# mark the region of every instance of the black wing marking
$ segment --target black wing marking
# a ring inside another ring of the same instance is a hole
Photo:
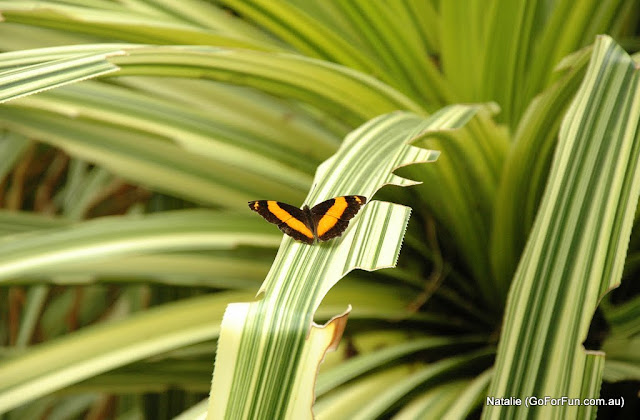
[[[250,208],[260,214],[266,220],[271,223],[276,224],[281,231],[297,240],[310,244],[314,243],[314,236],[312,227],[308,223],[306,214],[303,210],[288,204],[271,200],[257,200],[248,203]]]
[[[351,196],[344,196],[338,197],[319,203],[311,209],[312,218],[316,228],[318,240],[325,241],[340,236],[346,230],[349,221],[358,213],[360,209],[367,201],[366,197],[353,195]]]

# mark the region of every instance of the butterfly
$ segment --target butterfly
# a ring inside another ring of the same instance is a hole
[[[337,197],[324,201],[310,208],[306,205],[301,209],[285,203],[269,200],[248,201],[249,208],[258,213],[269,222],[277,225],[280,230],[294,239],[311,245],[316,241],[326,241],[341,236],[349,224],[349,220],[353,218],[367,201],[367,197],[355,195]]]

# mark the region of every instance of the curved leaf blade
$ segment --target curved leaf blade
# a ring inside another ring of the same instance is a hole
[[[124,54],[122,50],[108,49],[104,52],[82,53],[36,63],[24,64],[39,56],[40,50],[31,51],[31,58],[24,57],[25,53],[6,53],[0,54],[0,68],[5,68],[0,74],[0,103],[67,84],[118,71],[119,67],[108,61],[108,57]],[[102,47],[98,51],[106,49]]]
[[[560,139],[541,206],[510,291],[494,376],[489,392],[490,396],[498,397],[557,396],[573,398],[594,398],[598,396],[604,358],[602,353],[585,352],[582,345],[599,298],[620,281],[640,187],[640,72],[629,56],[608,37],[601,36],[597,39],[585,79],[566,115],[560,131]],[[583,418],[594,414],[595,407],[546,405],[528,408],[528,416],[532,418]],[[518,406],[486,406],[483,418],[510,418],[517,415]]]
[[[354,268],[371,270],[395,264],[409,213],[406,207],[373,201],[352,221],[346,235],[331,242],[310,246],[295,242],[289,237],[284,238],[271,270],[262,286],[263,300],[249,304],[232,304],[225,314],[216,362],[208,414],[209,418],[239,418],[252,417],[257,413],[268,418],[309,417],[311,410],[295,411],[294,398],[311,399],[301,390],[310,388],[297,379],[305,375],[306,367],[300,363],[310,344],[306,341],[314,312],[327,292],[343,276]],[[390,184],[405,186],[416,183],[392,174],[395,168],[413,163],[433,160],[437,153],[407,145],[408,141],[431,130],[452,129],[463,125],[476,112],[474,107],[452,106],[426,119],[404,112],[397,112],[381,116],[362,126],[347,137],[336,154],[317,169],[315,188],[308,194],[307,203],[313,204],[338,195],[360,194],[370,197],[383,185]]]

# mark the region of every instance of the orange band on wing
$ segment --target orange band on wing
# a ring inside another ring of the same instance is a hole
[[[291,228],[300,233],[311,239],[314,238],[313,234],[305,224],[301,221],[292,216],[292,215],[278,206],[276,201],[267,201],[268,210],[280,220],[285,223]]]
[[[328,210],[324,216],[319,220],[317,228],[317,235],[322,236],[337,224],[338,220],[344,213],[348,206],[347,200],[343,197],[336,197],[334,203]]]
[[[344,212],[348,207],[348,203],[345,197],[336,197],[334,200],[334,204],[329,208],[325,214],[332,216],[335,218],[340,219],[344,213]]]
[[[289,227],[311,239],[315,238],[314,237],[312,232],[308,229],[304,223],[295,218],[292,218],[285,222]]]
[[[317,228],[317,235],[320,236],[324,235],[327,232],[337,224],[338,220],[337,218],[327,215],[326,215],[322,217],[318,223]]]

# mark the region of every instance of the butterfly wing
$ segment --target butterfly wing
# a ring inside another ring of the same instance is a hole
[[[285,203],[269,200],[258,200],[248,202],[250,209],[255,211],[269,222],[277,225],[280,230],[294,239],[311,245],[314,241],[314,235],[311,227],[303,210]]]
[[[312,217],[316,227],[316,233],[319,240],[324,241],[340,236],[346,229],[351,219],[357,214],[362,206],[367,202],[367,198],[363,196],[352,195],[350,196],[342,196],[327,200],[318,204],[311,209]]]

